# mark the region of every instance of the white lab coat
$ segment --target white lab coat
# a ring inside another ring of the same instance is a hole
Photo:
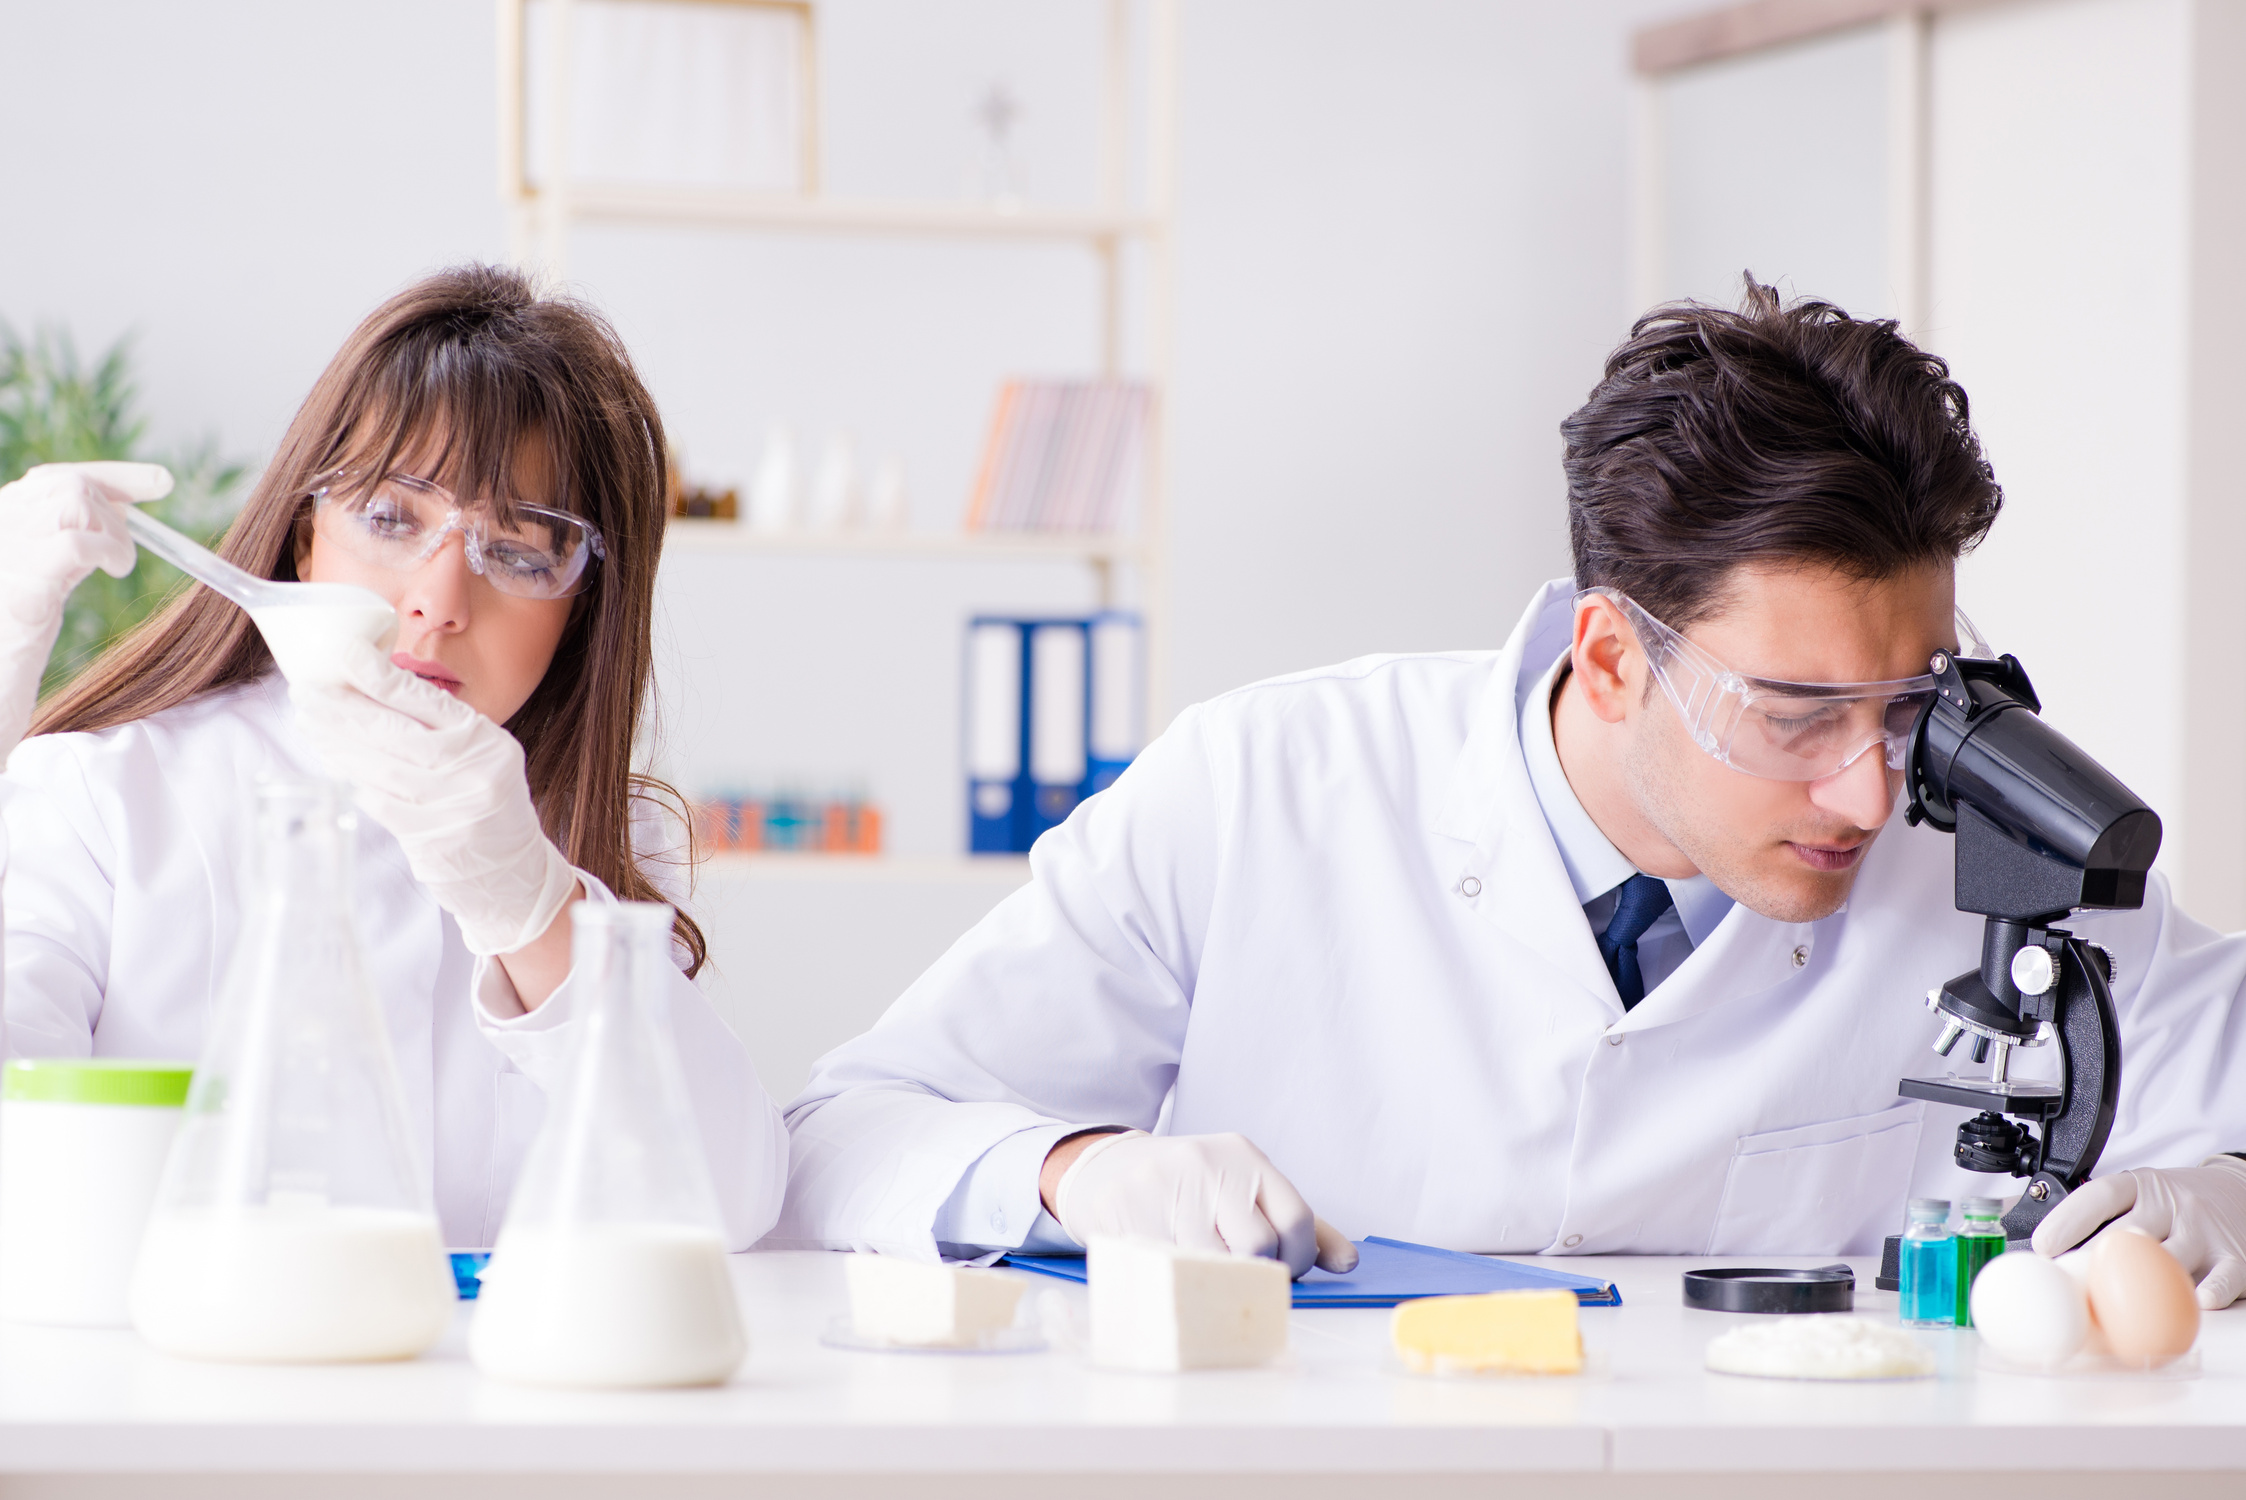
[[[261,773],[299,780],[324,774],[297,731],[281,678],[269,676],[100,733],[35,736],[14,750],[0,785],[8,842],[4,892],[6,1029],[9,1054],[195,1058],[248,900],[255,787]],[[359,819],[354,895],[365,959],[383,1007],[411,1127],[449,1245],[489,1246],[496,1237],[521,1160],[545,1113],[543,1085],[555,1078],[570,1038],[575,996],[569,981],[526,1016],[499,966],[469,953],[456,926],[412,876],[398,843],[370,818]],[[785,1171],[785,1132],[744,1051],[695,984],[681,972],[671,986],[669,1012],[733,1249],[747,1248],[774,1222]],[[590,899],[615,898],[588,876]]]
[[[790,1195],[770,1244],[866,1245],[929,1257],[933,1217],[981,1154],[1014,1132],[1059,1122],[1246,1134],[1337,1227],[1480,1252],[1864,1254],[1901,1226],[1905,1196],[2016,1193],[2018,1179],[1962,1173],[1949,1158],[1961,1110],[1897,1098],[1899,1077],[1944,1072],[1923,995],[1977,962],[1982,919],[1953,910],[1952,840],[1897,819],[1877,838],[1845,910],[1815,923],[1780,923],[1740,906],[1632,1012],[1622,1009],[1528,780],[1518,734],[1519,702],[1567,643],[1571,584],[1542,590],[1503,651],[1375,657],[1250,686],[1185,711],[1108,792],[1090,800],[1032,851],[1032,879],[938,961],[869,1032],[826,1056],[791,1109]],[[2083,915],[2070,926],[2118,955],[2124,1095],[2102,1168],[2185,1163],[2246,1143],[2246,939],[2220,936],[2178,912],[2157,875],[2140,912]],[[2015,1077],[2052,1076],[2053,1048],[2015,1054]]]

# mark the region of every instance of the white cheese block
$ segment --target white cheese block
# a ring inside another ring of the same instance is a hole
[[[973,1347],[1013,1325],[1025,1283],[1006,1273],[870,1254],[853,1254],[845,1267],[851,1302],[853,1330],[859,1337],[914,1347]]]
[[[1932,1354],[1905,1331],[1859,1317],[1836,1315],[1769,1315],[1716,1337],[1707,1347],[1705,1360],[1708,1370],[1727,1374],[1800,1379],[1845,1380],[1909,1378],[1933,1374],[1936,1365]]]
[[[1185,1250],[1165,1242],[1095,1236],[1088,1246],[1091,1362],[1109,1368],[1157,1372],[1261,1365],[1285,1351],[1292,1282],[1286,1266],[1276,1260]]]

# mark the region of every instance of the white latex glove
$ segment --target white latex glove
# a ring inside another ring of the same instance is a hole
[[[136,549],[115,506],[165,497],[173,487],[172,475],[161,465],[103,461],[38,465],[0,490],[0,759],[15,746],[29,729],[45,667],[57,639],[68,594],[97,568],[123,578],[134,566]]]
[[[1155,1136],[1135,1130],[1108,1135],[1082,1150],[1062,1176],[1053,1197],[1061,1226],[1082,1244],[1101,1234],[1168,1240],[1184,1248],[1277,1258],[1298,1278],[1313,1265],[1342,1274],[1356,1266],[1357,1250],[1346,1237],[1316,1217],[1296,1189],[1250,1141],[1238,1134]]]
[[[2160,1242],[2196,1280],[2199,1305],[2210,1310],[2225,1308],[2246,1291],[2246,1160],[2217,1155],[2198,1168],[2130,1170],[2095,1179],[2069,1195],[2038,1225],[2031,1242],[2037,1253],[2056,1257],[2119,1215],[2115,1227],[2137,1228]]]
[[[508,731],[448,693],[396,667],[375,646],[351,643],[336,686],[292,686],[298,722],[331,774],[352,783],[358,807],[397,838],[416,877],[455,919],[470,950],[486,956],[513,953],[543,935],[576,891],[579,877],[542,829],[527,783],[522,746]]]

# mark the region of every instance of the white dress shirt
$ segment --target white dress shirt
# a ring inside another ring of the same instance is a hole
[[[1521,742],[1531,786],[1593,934],[1603,935],[1612,916],[1621,884],[1641,873],[1620,853],[1581,806],[1558,758],[1553,727],[1554,696],[1569,658],[1565,652],[1523,697],[1520,719]],[[1649,996],[1717,927],[1734,903],[1703,874],[1686,879],[1665,880],[1674,904],[1654,921],[1637,943],[1640,969]]]

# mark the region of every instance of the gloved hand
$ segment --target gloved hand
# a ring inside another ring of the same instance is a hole
[[[2219,1155],[2197,1168],[2130,1170],[2095,1179],[2062,1200],[2035,1230],[2031,1245],[2040,1254],[2056,1257],[2119,1215],[2117,1225],[2136,1228],[2159,1240],[2197,1282],[2199,1304],[2208,1310],[2222,1309],[2246,1291],[2246,1161]]]
[[[1134,1130],[1106,1136],[1085,1148],[1069,1166],[1054,1192],[1055,1217],[1079,1243],[1094,1235],[1126,1235],[1174,1242],[1183,1248],[1269,1257],[1284,1261],[1296,1278],[1315,1265],[1340,1274],[1355,1268],[1358,1257],[1354,1244],[1317,1218],[1295,1188],[1253,1144],[1239,1134],[1157,1136]]]
[[[136,550],[115,505],[162,498],[173,489],[172,475],[160,465],[108,461],[38,465],[0,489],[0,759],[28,732],[45,667],[58,636],[66,597],[97,567],[119,578],[133,570]]]
[[[415,875],[456,920],[470,951],[486,956],[513,953],[543,935],[577,890],[579,876],[545,834],[528,788],[522,746],[509,732],[451,694],[396,667],[372,645],[351,643],[337,685],[292,686],[298,722],[331,774],[352,783],[358,807],[397,838]]]

